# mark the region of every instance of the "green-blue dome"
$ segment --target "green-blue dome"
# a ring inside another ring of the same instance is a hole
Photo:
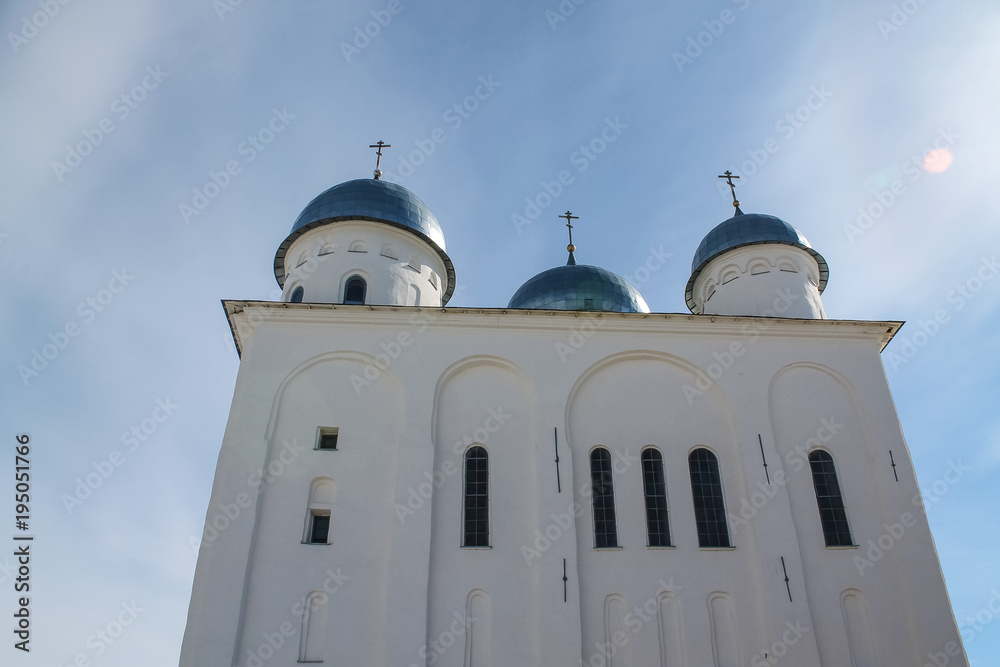
[[[819,284],[818,289],[822,293],[828,281],[829,269],[825,259],[812,247],[807,239],[793,226],[777,217],[764,214],[745,214],[737,207],[735,215],[719,224],[706,235],[697,248],[692,263],[692,272],[686,288],[685,297],[688,307],[694,310],[693,290],[695,281],[707,264],[715,258],[730,250],[744,246],[766,244],[782,244],[797,247],[806,251],[815,258],[819,267]]]
[[[600,267],[576,264],[571,254],[569,264],[544,271],[525,282],[516,292],[509,302],[508,309],[584,310],[611,312],[651,312],[638,290],[621,277]]]
[[[442,302],[447,302],[454,290],[455,284],[454,267],[446,252],[445,239],[439,222],[423,201],[405,187],[397,184],[377,179],[356,179],[333,186],[316,197],[305,207],[292,226],[291,232],[279,248],[274,261],[274,272],[279,285],[283,286],[285,277],[284,264],[285,255],[295,239],[313,228],[346,220],[366,220],[383,223],[411,232],[431,245],[441,258],[447,268],[448,282]]]

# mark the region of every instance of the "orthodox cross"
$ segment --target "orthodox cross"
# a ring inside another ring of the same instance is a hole
[[[380,169],[380,160],[382,156],[382,148],[392,147],[390,144],[385,144],[383,140],[378,140],[377,144],[369,145],[369,148],[377,148],[377,161],[376,168],[374,172],[374,177],[377,181],[381,177],[382,173]]]
[[[564,214],[557,217],[565,218],[567,221],[566,225],[569,231],[569,244],[566,249],[570,252],[575,252],[575,247],[572,241],[572,229],[573,227],[571,223],[572,219],[579,219],[579,216],[573,216],[569,210]]]
[[[730,186],[732,194],[734,207],[739,208],[740,203],[737,199],[735,192],[735,185],[732,180],[741,178],[737,175],[733,175],[731,171],[728,170],[724,172],[724,175],[719,175],[718,178],[725,178]]]

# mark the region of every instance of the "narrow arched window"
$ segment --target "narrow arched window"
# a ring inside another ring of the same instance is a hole
[[[809,454],[809,458],[817,500],[826,546],[853,546],[853,541],[832,455],[823,450],[815,450]]]
[[[359,276],[353,276],[346,281],[344,292],[344,304],[350,304],[361,305],[365,303],[366,291],[366,283],[364,279]]]
[[[599,447],[593,450],[590,455],[595,542],[595,548],[609,548],[618,546],[613,482],[612,461],[611,453],[605,448]]]
[[[310,486],[304,533],[302,543],[307,544],[330,544],[331,518],[336,500],[336,484],[331,478],[320,477],[313,480]]]
[[[297,286],[293,291],[290,298],[290,303],[302,303],[304,296],[304,288],[301,286]]]
[[[464,526],[462,547],[490,547],[489,538],[489,463],[487,451],[482,446],[473,446],[466,451],[465,458]]]
[[[668,518],[668,510],[662,456],[659,450],[651,446],[642,451],[641,460],[642,466],[648,538],[648,546],[655,547],[671,546]]]
[[[730,543],[722,490],[720,469],[717,457],[709,449],[697,448],[689,456],[689,465],[696,522],[700,547],[730,547]]]

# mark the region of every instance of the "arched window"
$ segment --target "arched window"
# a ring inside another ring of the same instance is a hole
[[[815,450],[809,454],[809,458],[817,500],[826,546],[853,546],[853,542],[834,463],[831,455],[823,450]]]
[[[345,285],[344,294],[344,304],[350,304],[361,305],[365,303],[366,291],[366,283],[364,279],[355,275],[348,279]]]
[[[302,303],[304,295],[304,288],[301,286],[297,286],[293,291],[290,298],[290,303]]]
[[[689,456],[689,465],[696,522],[700,547],[730,547],[730,543],[722,490],[721,479],[718,460],[714,454],[705,448],[697,448]]]
[[[489,463],[487,451],[482,446],[473,446],[466,451],[465,460],[464,526],[462,547],[490,547],[489,538]]]
[[[668,510],[662,456],[659,450],[651,446],[642,451],[641,457],[648,537],[648,546],[657,547],[671,546],[668,518]]]
[[[595,542],[595,548],[609,548],[618,546],[613,483],[612,462],[611,454],[606,448],[598,447],[591,452],[590,457]]]
[[[332,479],[321,477],[313,480],[310,486],[309,496],[303,540],[303,544],[329,544],[332,511],[336,501],[336,485]]]

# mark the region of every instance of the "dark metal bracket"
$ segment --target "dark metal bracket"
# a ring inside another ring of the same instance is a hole
[[[770,485],[770,481],[768,469],[768,465],[766,459],[763,448],[761,435],[758,433],[758,438],[763,464],[768,485]]]
[[[559,464],[560,460],[559,456],[558,441],[558,428],[554,426],[554,438],[555,454],[555,458],[557,477],[557,488],[559,493],[561,493],[561,482]]]

